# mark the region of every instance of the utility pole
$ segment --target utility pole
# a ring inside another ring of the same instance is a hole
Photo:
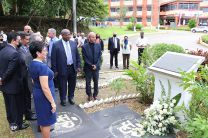
[[[77,18],[76,15],[77,17],[76,12],[76,3],[77,5],[76,0],[73,0],[73,32],[76,33],[77,33],[77,20],[76,20]]]

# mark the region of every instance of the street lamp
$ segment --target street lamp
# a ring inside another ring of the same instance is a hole
[[[76,33],[77,33],[77,21],[76,18],[77,20],[76,13],[76,3],[77,5],[76,0],[73,0],[73,32]]]

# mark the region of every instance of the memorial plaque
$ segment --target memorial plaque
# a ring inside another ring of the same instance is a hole
[[[200,61],[203,61],[203,57],[190,55],[186,54],[177,53],[173,52],[166,52],[163,56],[156,61],[149,69],[153,69],[151,67],[168,71],[176,73],[180,73],[181,71],[188,72],[192,69],[199,64],[199,66],[202,62]]]
[[[90,117],[99,127],[112,135],[111,137],[114,138],[137,138],[139,137],[136,132],[132,130],[138,126],[138,124],[141,120],[142,119],[140,115],[135,112],[131,110],[125,105],[119,105],[114,107],[100,111],[96,112],[91,114]],[[175,138],[173,137],[175,136],[172,135],[163,137],[162,138]],[[147,138],[160,138],[159,136],[150,136]]]
[[[97,138],[95,137],[104,138],[108,138],[108,134],[95,125],[95,124],[85,112],[81,108],[76,105],[71,106],[67,105],[66,107],[62,107],[60,106],[56,109],[58,109],[57,116],[57,122],[54,126],[53,125],[54,129],[51,133],[51,137],[54,138]],[[36,121],[33,121],[32,124],[32,128],[36,138],[41,138],[41,133],[37,132],[37,125]]]

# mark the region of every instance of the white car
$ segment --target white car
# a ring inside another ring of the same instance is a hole
[[[208,31],[208,26],[197,26],[199,27],[195,27],[191,29],[191,32],[195,33],[196,32],[202,32],[207,33]]]

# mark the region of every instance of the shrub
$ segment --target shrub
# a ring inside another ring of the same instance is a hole
[[[154,44],[154,45],[145,49],[143,54],[142,55],[142,63],[143,63],[147,66],[149,66],[159,58],[165,53],[168,51],[181,53],[185,53],[184,49],[180,46],[175,44],[157,43],[159,44]]]
[[[189,133],[190,137],[196,138],[201,137],[203,138],[208,137],[208,124],[207,126],[208,120],[207,121],[208,115],[208,70],[208,66],[206,65],[202,67],[201,67],[199,71],[200,72],[194,73],[195,72],[185,73],[186,72],[181,73],[182,75],[182,83],[181,85],[183,86],[184,90],[189,91],[192,95],[192,97],[189,104],[189,109],[184,109],[188,122],[186,123],[184,128],[186,128],[185,130]]]
[[[133,30],[133,24],[131,23],[130,22],[127,26],[127,30]]]
[[[203,65],[208,64],[208,52],[206,51],[201,50],[203,49],[198,49],[195,51],[196,50],[188,51],[188,54],[199,56],[201,56],[205,57],[205,61],[201,64]]]
[[[190,21],[189,19],[188,25],[190,29],[196,27],[196,20],[195,19],[191,19]]]
[[[131,23],[130,22],[127,26],[127,30],[133,30],[133,24]],[[136,24],[136,29],[138,30],[140,30],[144,27],[140,24]]]
[[[208,44],[208,35],[204,35],[203,34],[202,39],[203,42]]]
[[[143,28],[142,24],[136,24],[136,28],[137,30],[141,30]]]
[[[127,75],[132,78],[133,82],[136,87],[137,92],[140,93],[140,101],[143,103],[149,104],[152,103],[154,94],[154,76],[151,74],[149,74],[142,64],[140,66],[136,61],[132,61],[131,63],[132,69],[128,70],[125,70],[125,75]]]

